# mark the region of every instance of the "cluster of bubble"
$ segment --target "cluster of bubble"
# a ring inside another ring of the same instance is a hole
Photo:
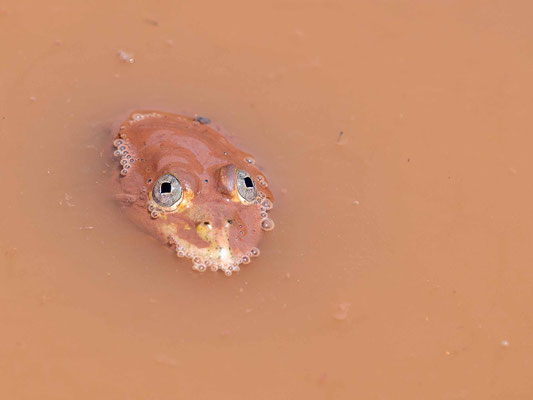
[[[135,161],[134,157],[125,140],[121,139],[116,139],[113,143],[116,148],[114,152],[114,157],[120,157],[120,163],[122,167],[120,174],[123,176],[127,175],[132,165]]]
[[[254,204],[259,208],[261,220],[260,224],[262,229],[265,231],[269,231],[274,229],[275,225],[273,220],[268,217],[268,211],[273,208],[273,204],[271,200],[267,198],[265,194],[260,190],[257,197],[254,201]],[[264,187],[268,186],[266,179],[262,175],[258,175],[256,178],[259,183]]]
[[[239,258],[232,264],[226,263],[216,263],[209,259],[193,253],[184,246],[180,244],[177,240],[173,240],[178,258],[190,258],[193,262],[192,269],[199,272],[206,272],[208,269],[214,272],[221,271],[227,276],[231,276],[235,272],[240,271],[240,264],[250,264],[251,258],[260,256],[260,251],[257,247],[253,247],[244,255]]]
[[[261,175],[257,175],[256,178],[260,185],[266,188],[267,186],[268,188],[268,182],[265,177]]]
[[[148,204],[147,209],[148,207],[148,211],[153,219],[157,219],[161,214],[165,214],[163,210],[158,210],[158,208],[153,204]]]
[[[134,113],[129,121],[130,126],[131,125],[146,118],[150,118],[153,117],[158,118],[156,117],[161,117],[161,114],[154,112],[146,114],[137,113]]]

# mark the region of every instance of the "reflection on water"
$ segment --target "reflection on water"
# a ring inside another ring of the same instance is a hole
[[[507,399],[532,397],[529,375],[532,295],[529,240],[532,234],[531,145],[531,5],[526,2],[361,2],[357,1],[193,2],[88,2],[8,0],[0,6],[2,65],[0,72],[1,204],[0,253],[0,395],[12,399],[180,399],[377,398]],[[193,273],[189,265],[130,222],[108,195],[113,164],[109,132],[128,110],[149,108],[207,117],[224,131],[239,148],[250,149],[269,180],[277,205],[271,212],[277,226],[261,243],[261,256],[235,276]]]

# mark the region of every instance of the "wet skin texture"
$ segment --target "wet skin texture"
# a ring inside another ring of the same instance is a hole
[[[179,257],[186,257],[192,260],[194,269],[202,272],[206,270],[222,270],[227,276],[240,269],[240,264],[248,264],[251,258],[259,255],[258,245],[264,231],[272,230],[274,224],[267,214],[273,205],[273,198],[266,179],[255,166],[255,162],[250,155],[236,148],[223,136],[207,124],[208,120],[155,111],[134,111],[120,127],[114,137],[115,155],[120,164],[113,179],[115,186],[115,196],[132,220],[163,242],[173,244]]]

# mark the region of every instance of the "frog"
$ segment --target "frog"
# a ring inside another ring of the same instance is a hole
[[[150,110],[133,110],[113,133],[114,156],[118,163],[112,177],[115,196],[128,218],[148,233],[175,250],[177,257],[191,260],[194,271],[221,271],[227,276],[240,271],[241,267],[260,255],[259,245],[264,233],[274,229],[274,221],[268,216],[274,205],[274,199],[267,179],[257,166],[254,158],[248,153],[234,146],[223,132],[213,126],[209,118]]]

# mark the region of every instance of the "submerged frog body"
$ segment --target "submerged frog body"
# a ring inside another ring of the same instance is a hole
[[[178,256],[190,258],[193,263],[193,269],[202,272],[208,269],[215,271],[221,270],[228,276],[259,254],[258,244],[264,231],[273,230],[274,224],[267,214],[273,206],[273,198],[266,179],[256,167],[252,157],[232,145],[226,138],[209,126],[207,118],[192,118],[169,113],[148,111],[136,111],[121,125],[114,139],[115,155],[120,160],[120,166],[114,179],[117,185],[116,197],[124,206],[130,218],[162,241],[174,245]]]

